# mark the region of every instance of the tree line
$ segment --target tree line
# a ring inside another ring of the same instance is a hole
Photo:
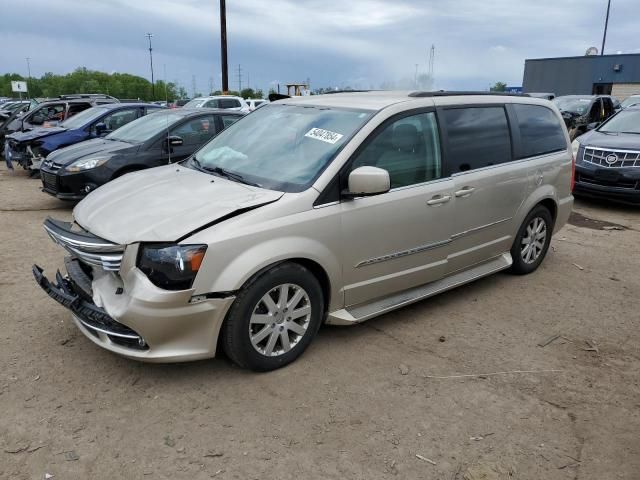
[[[39,98],[56,97],[60,95],[86,93],[98,93],[107,94],[120,99],[137,99],[147,101],[162,101],[166,99],[171,100],[190,98],[184,87],[179,86],[172,82],[156,81],[153,88],[150,81],[142,77],[125,73],[106,73],[81,67],[68,74],[60,75],[49,72],[39,77],[32,77],[28,78],[16,73],[7,73],[0,76],[0,97],[18,97],[17,93],[11,91],[11,81],[26,81],[28,86],[28,97]],[[262,90],[255,91],[251,89],[245,89],[241,92],[227,92],[231,94],[241,94],[245,98],[262,98]],[[200,92],[195,96],[201,96]]]

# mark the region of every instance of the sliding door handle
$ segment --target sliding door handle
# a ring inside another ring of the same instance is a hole
[[[475,188],[466,186],[462,188],[462,189],[455,192],[455,196],[458,197],[465,197],[469,196],[474,192]]]
[[[450,195],[436,195],[429,200],[425,203],[430,206],[438,205],[446,203],[450,201],[451,197]]]

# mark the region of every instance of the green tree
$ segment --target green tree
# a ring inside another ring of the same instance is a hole
[[[490,89],[490,91],[495,92],[505,92],[507,88],[507,84],[503,82],[496,82]]]

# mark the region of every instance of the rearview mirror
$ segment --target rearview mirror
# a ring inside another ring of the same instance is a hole
[[[342,195],[351,198],[361,196],[370,196],[385,193],[390,190],[390,177],[388,171],[380,168],[369,166],[365,166],[354,169],[349,175],[348,180],[348,190]]]

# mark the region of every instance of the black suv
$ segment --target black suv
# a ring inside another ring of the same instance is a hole
[[[576,163],[574,195],[579,195],[604,198],[626,203],[640,204],[640,106],[626,108],[619,112],[597,128],[590,131],[574,140],[572,146],[576,159]]]
[[[561,112],[572,140],[588,131],[591,125],[601,123],[610,117],[615,113],[614,103],[611,96],[605,95],[567,95],[565,96],[556,97],[553,101]]]

